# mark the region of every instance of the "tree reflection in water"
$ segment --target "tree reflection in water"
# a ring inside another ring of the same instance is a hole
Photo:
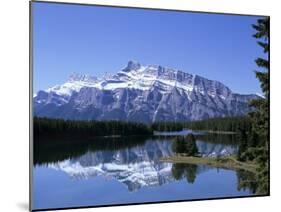
[[[195,181],[197,173],[198,166],[194,164],[185,164],[180,163],[176,164],[173,164],[172,168],[172,172],[173,176],[176,180],[180,180],[181,179],[186,178],[187,182],[193,184]]]
[[[250,193],[256,194],[258,189],[258,182],[257,175],[251,172],[250,172],[243,170],[237,170],[237,181],[238,179],[237,188],[238,191],[243,190],[249,189],[252,192]]]

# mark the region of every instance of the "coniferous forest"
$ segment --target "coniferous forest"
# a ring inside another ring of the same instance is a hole
[[[86,137],[109,136],[124,135],[128,136],[133,135],[148,135],[152,134],[152,130],[148,126],[141,123],[137,123],[117,121],[97,121],[91,120],[93,121],[72,120],[54,119],[34,117],[34,136],[44,135],[51,136],[51,135],[55,136],[59,136],[66,135],[72,137],[79,136]]]
[[[117,121],[96,121],[72,120],[54,119],[46,118],[34,117],[34,136],[43,135],[57,135],[82,136],[87,135],[88,137],[109,136],[114,136],[118,135],[122,136],[139,135],[152,135],[154,131],[180,131],[184,129],[199,130],[205,131],[222,132],[239,133],[243,131],[249,132],[251,128],[251,119],[248,117],[237,117],[215,118],[198,121],[180,122],[158,122],[151,124],[147,124],[131,122]]]
[[[243,117],[233,117],[217,118],[213,118],[202,120],[197,121],[177,122],[157,122],[152,124],[151,127],[154,131],[178,131],[184,129],[199,130],[229,132],[237,132],[241,129],[249,130],[251,123],[251,121],[249,117],[245,116]]]

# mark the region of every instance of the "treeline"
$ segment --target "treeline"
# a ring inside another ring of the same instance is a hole
[[[65,135],[70,137],[77,136],[95,137],[100,136],[114,136],[121,135],[119,136],[141,135],[150,135],[153,133],[150,127],[144,124],[140,123],[127,122],[117,121],[96,121],[92,120],[90,121],[74,120],[52,119],[46,118],[34,117],[34,137],[47,135],[60,136]]]
[[[216,118],[209,119],[197,121],[181,122],[156,122],[150,125],[146,125],[141,123],[118,121],[98,121],[92,120],[88,121],[80,120],[72,120],[54,119],[46,118],[34,117],[34,135],[67,135],[71,137],[77,135],[77,136],[86,135],[89,137],[104,136],[111,136],[118,135],[122,136],[139,135],[152,135],[154,131],[180,131],[184,129],[199,130],[213,131],[234,132],[239,133],[242,131],[250,131],[252,127],[251,124],[251,120],[248,116],[246,117],[238,117]]]
[[[249,117],[227,117],[223,118],[214,118],[203,120],[198,121],[180,122],[158,122],[151,124],[151,128],[156,131],[178,131],[184,129],[200,130],[215,131],[234,132],[238,132],[242,129],[249,130],[251,126],[251,121]]]

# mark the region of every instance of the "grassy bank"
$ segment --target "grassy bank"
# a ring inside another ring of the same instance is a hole
[[[166,162],[179,163],[183,163],[201,165],[207,165],[219,168],[238,170],[240,169],[254,173],[256,173],[257,166],[258,165],[254,163],[242,162],[238,161],[233,157],[230,156],[218,158],[208,157],[198,157],[179,155],[174,155],[176,156],[165,157],[160,160]]]

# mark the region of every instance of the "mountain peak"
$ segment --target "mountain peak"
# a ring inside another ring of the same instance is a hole
[[[141,66],[142,65],[138,62],[133,60],[129,60],[127,66],[122,70],[127,72],[129,71],[136,70],[138,70]]]

